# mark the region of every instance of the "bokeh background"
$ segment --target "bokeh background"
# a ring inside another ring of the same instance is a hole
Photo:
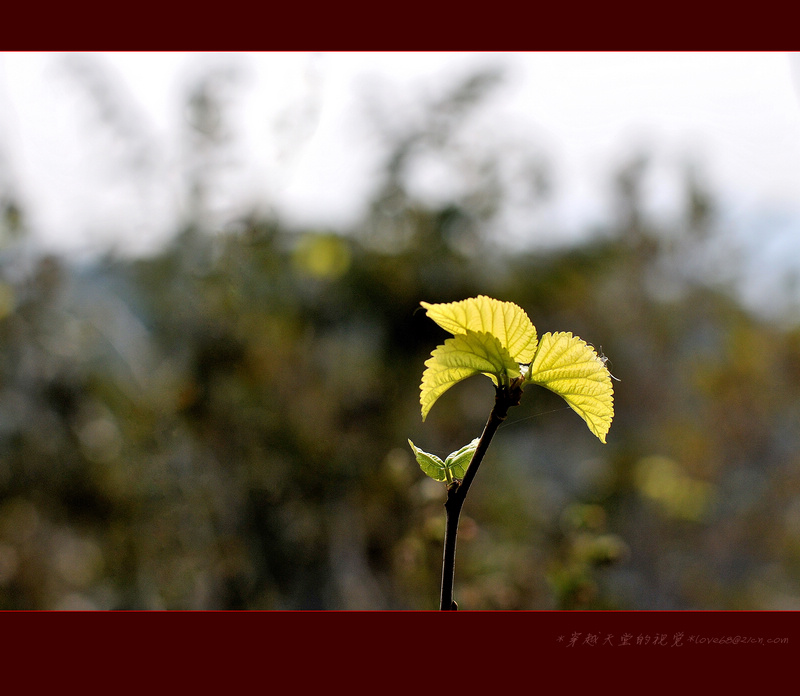
[[[420,300],[444,302],[485,294],[522,305],[540,331],[572,331],[603,350],[615,377],[616,416],[604,447],[556,396],[530,386],[495,438],[463,511],[454,592],[463,609],[800,609],[800,128],[790,55],[245,54],[7,54],[0,57],[0,593],[1,609],[436,609],[440,579],[446,490],[419,471],[406,440],[444,456],[479,435],[494,399],[489,379],[469,379],[442,396],[423,425],[417,392],[426,357],[447,335],[418,310]],[[668,74],[678,75],[686,102],[678,106]]]

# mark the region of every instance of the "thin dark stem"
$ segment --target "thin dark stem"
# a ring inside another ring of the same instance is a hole
[[[440,610],[454,610],[458,608],[453,598],[456,544],[460,514],[468,492],[493,436],[500,425],[506,417],[510,407],[518,404],[521,394],[521,389],[518,383],[512,383],[511,387],[497,387],[495,402],[473,456],[461,482],[456,481],[448,486],[448,495],[445,503],[446,521],[440,606]]]

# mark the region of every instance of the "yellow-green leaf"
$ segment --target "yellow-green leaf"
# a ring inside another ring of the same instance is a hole
[[[558,394],[583,418],[592,432],[604,443],[613,418],[613,390],[609,371],[597,353],[581,339],[567,332],[545,333],[540,339],[539,347],[526,380],[545,387]]]
[[[449,483],[456,479],[462,479],[470,462],[479,442],[479,437],[464,446],[453,452],[443,461],[437,456],[426,452],[417,447],[409,438],[408,442],[417,462],[424,473],[435,480]]]
[[[490,333],[495,336],[516,362],[527,364],[533,359],[537,344],[537,333],[527,314],[517,305],[511,302],[505,302],[481,295],[477,297],[451,303],[435,304],[421,302],[429,317],[444,329],[455,335],[464,334],[469,331]]]
[[[438,456],[426,452],[416,447],[409,438],[408,441],[417,462],[424,473],[430,477],[437,481],[446,481],[451,482],[452,476],[442,460]]]
[[[423,421],[436,400],[448,389],[460,381],[476,374],[484,373],[503,383],[520,376],[519,366],[494,335],[469,330],[446,340],[443,345],[438,346],[425,363],[426,368],[422,376],[420,401]]]
[[[480,438],[476,438],[468,444],[448,455],[444,463],[445,466],[455,479],[463,479],[470,463],[479,443]]]

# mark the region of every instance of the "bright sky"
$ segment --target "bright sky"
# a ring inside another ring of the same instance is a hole
[[[760,234],[766,258],[782,264],[790,247],[795,250],[800,214],[800,76],[799,57],[781,53],[465,53],[290,53],[228,54],[121,53],[85,55],[109,73],[126,109],[128,140],[99,126],[84,89],[66,65],[83,57],[69,54],[0,53],[0,187],[11,181],[28,204],[33,230],[39,242],[61,251],[89,252],[112,246],[136,251],[148,249],[174,227],[175,216],[185,202],[180,199],[182,96],[187,81],[210,65],[239,67],[240,89],[232,94],[237,123],[245,137],[233,148],[234,159],[218,202],[220,219],[256,199],[296,224],[345,225],[359,218],[374,182],[375,154],[361,97],[368,91],[412,115],[419,100],[432,98],[455,77],[487,63],[507,67],[508,80],[474,123],[476,143],[508,136],[529,139],[553,162],[560,198],[552,213],[565,235],[603,217],[608,200],[608,175],[637,148],[646,147],[658,161],[651,191],[654,207],[674,205],[680,168],[687,159],[699,163],[714,191],[722,197],[729,222]],[[133,162],[145,176],[125,177],[123,173]],[[132,151],[129,142],[142,142],[142,151]]]

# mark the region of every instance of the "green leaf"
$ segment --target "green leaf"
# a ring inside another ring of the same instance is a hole
[[[516,362],[526,364],[532,360],[536,350],[537,342],[537,331],[525,312],[517,305],[511,302],[504,302],[481,295],[477,297],[451,303],[435,304],[421,302],[428,316],[440,326],[454,335],[463,334],[469,331],[490,333],[495,336]]]
[[[458,450],[450,454],[445,460],[444,464],[447,469],[450,470],[454,478],[463,479],[467,469],[477,448],[480,438],[477,438],[472,441]]]
[[[538,384],[560,395],[584,420],[592,432],[604,443],[614,415],[613,402],[613,390],[609,371],[597,353],[581,339],[568,332],[545,333],[540,340],[538,350],[530,368],[526,381]]]
[[[417,462],[424,473],[435,480],[449,483],[456,479],[462,479],[477,447],[480,438],[476,439],[448,456],[444,462],[437,456],[423,451],[414,445],[412,441],[408,440]]]
[[[426,368],[422,376],[420,401],[423,421],[437,399],[448,389],[460,381],[476,374],[484,373],[503,383],[520,376],[519,366],[495,336],[487,333],[477,333],[467,329],[465,334],[457,335],[447,340],[433,351],[431,356],[425,363]]]
[[[444,462],[437,456],[423,451],[415,446],[413,442],[409,439],[408,441],[415,456],[417,462],[424,473],[435,480],[444,482],[453,480],[451,475],[448,479],[449,471]]]

